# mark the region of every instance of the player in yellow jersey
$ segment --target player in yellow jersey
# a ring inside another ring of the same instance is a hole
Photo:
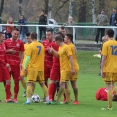
[[[31,100],[31,96],[33,88],[33,87],[37,81],[38,82],[39,82],[40,85],[43,90],[44,94],[46,98],[46,102],[49,103],[48,90],[46,86],[45,87],[44,78],[44,47],[41,43],[37,41],[37,33],[33,32],[31,34],[32,43],[29,46],[28,44],[28,48],[26,50],[26,59],[24,65],[24,71],[27,72],[27,91],[26,89],[27,101],[23,104],[30,104]],[[28,65],[28,70],[27,68]]]
[[[78,97],[78,88],[76,82],[77,84],[77,79],[78,75],[79,67],[77,60],[76,52],[76,48],[74,44],[73,43],[73,35],[71,34],[66,34],[64,40],[65,43],[68,44],[71,49],[74,62],[74,64],[75,74],[70,77],[70,81],[72,86],[75,98],[75,102],[74,100],[73,104],[79,104]]]
[[[25,72],[24,74],[24,69],[23,68],[26,57],[26,50],[28,46],[32,41],[30,37],[30,33],[27,33],[26,36],[27,43],[25,44],[24,45],[24,57],[22,65],[22,69],[20,73],[20,80],[23,87],[25,91],[23,95],[25,98],[26,96],[26,81],[24,79],[26,76]]]
[[[117,41],[113,39],[114,31],[112,29],[108,29],[106,32],[106,34],[105,34],[107,39],[109,40],[103,44],[102,53],[101,51],[102,56],[101,69],[101,75],[106,84],[108,92],[107,94],[108,100],[108,106],[106,108],[102,108],[102,110],[112,110],[112,93],[113,89],[115,86],[114,87],[114,82],[117,82]]]
[[[66,104],[69,104],[71,102],[70,95],[70,90],[68,86],[68,81],[70,80],[71,74],[72,76],[75,72],[74,67],[74,63],[72,53],[70,47],[63,42],[64,39],[63,38],[61,35],[57,35],[55,36],[55,40],[56,44],[60,47],[59,48],[58,52],[56,51],[52,48],[49,49],[49,50],[54,56],[59,58],[60,62],[60,88],[58,92],[57,102],[56,103],[52,102],[50,103],[53,104],[58,104],[60,103],[60,99],[63,93],[66,92],[66,96],[67,100]]]

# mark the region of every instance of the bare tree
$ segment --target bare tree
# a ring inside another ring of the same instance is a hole
[[[95,9],[95,0],[91,0],[92,4],[92,22],[95,23],[96,22],[96,18]]]
[[[4,0],[1,0],[0,12],[0,18],[1,16],[3,11],[4,5]]]
[[[75,0],[70,0],[69,11],[69,16],[72,16],[73,6],[73,1]]]
[[[22,15],[22,0],[19,0],[19,15]]]

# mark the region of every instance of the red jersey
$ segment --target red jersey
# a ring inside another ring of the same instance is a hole
[[[43,42],[44,47],[45,51],[45,57],[44,62],[45,66],[51,66],[52,68],[53,60],[53,55],[49,53],[48,54],[48,49],[51,45],[52,42],[49,42],[48,38],[47,40],[46,38]]]
[[[56,64],[56,66],[60,66],[60,63],[59,58],[57,58],[53,56],[53,64]],[[59,47],[58,44],[57,46],[55,42],[53,42],[52,41],[51,46],[54,50],[58,51]]]
[[[8,39],[4,42],[6,50],[12,49],[16,50],[16,53],[15,54],[7,53],[7,56],[9,64],[15,66],[19,66],[20,64],[20,59],[19,55],[20,57],[20,52],[23,52],[24,50],[24,46],[23,42],[19,39],[15,40],[17,41],[12,41],[12,38],[11,38],[9,39]]]
[[[96,93],[96,99],[98,100],[107,101],[107,88],[102,88],[98,89],[98,91]],[[115,94],[114,90],[113,92],[113,96]]]
[[[6,54],[5,45],[4,44],[0,44],[0,64],[2,65],[6,65],[7,62],[8,64],[8,60]]]

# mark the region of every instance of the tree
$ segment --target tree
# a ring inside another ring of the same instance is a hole
[[[73,1],[75,0],[70,0],[69,11],[69,16],[72,16],[73,6]]]
[[[95,23],[96,21],[96,16],[95,11],[95,7],[96,3],[95,5],[95,0],[91,0],[92,4],[92,22]]]
[[[22,15],[22,0],[19,0],[19,15]]]
[[[3,11],[4,5],[4,0],[1,0],[0,12],[0,18],[1,16]]]

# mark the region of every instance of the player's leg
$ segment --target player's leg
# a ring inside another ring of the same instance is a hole
[[[68,103],[71,102],[70,93],[70,89],[68,85],[68,80],[66,83],[65,81],[65,86],[66,98],[67,102],[64,103]]]
[[[48,103],[50,102],[49,99],[48,89],[45,84],[44,81],[44,72],[43,71],[39,71],[38,74],[37,79],[36,79],[39,83],[44,93],[45,99],[47,104]]]
[[[16,103],[18,102],[17,99],[19,91],[19,87],[20,73],[20,67],[18,66],[11,66],[12,74],[14,82],[14,97],[13,102]]]

